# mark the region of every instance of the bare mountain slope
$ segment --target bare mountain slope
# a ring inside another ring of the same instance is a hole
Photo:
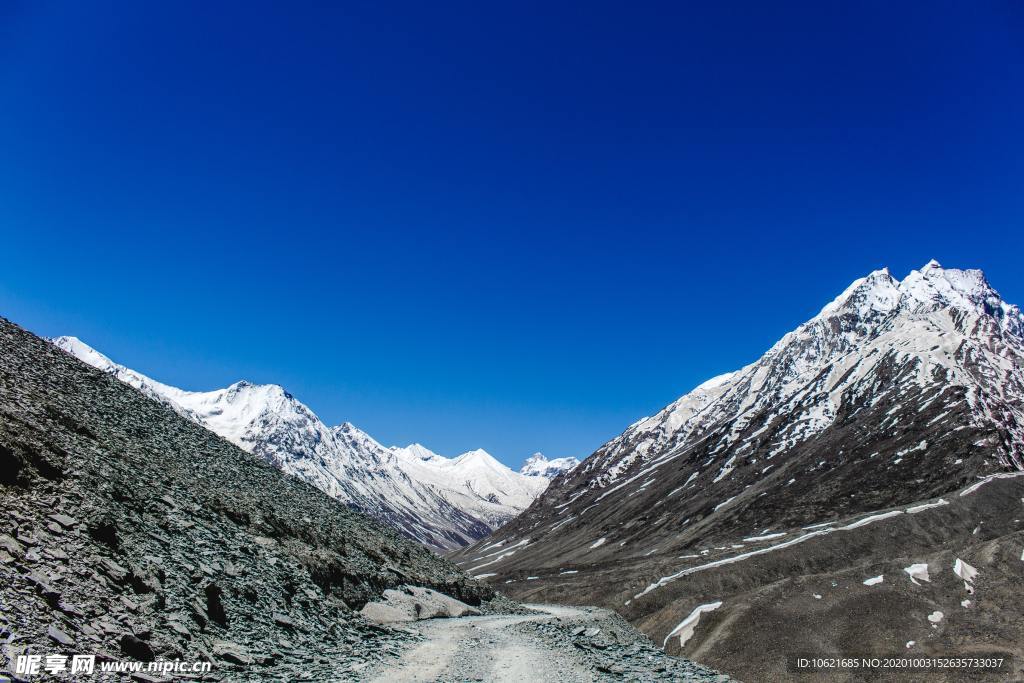
[[[618,609],[660,642],[702,605],[722,604],[700,616],[682,651],[743,678],[765,666],[765,657],[784,667],[784,653],[798,650],[844,652],[903,647],[905,642],[873,640],[867,617],[838,618],[832,583],[861,592],[861,580],[886,573],[869,597],[900,589],[908,600],[875,617],[896,632],[911,632],[915,609],[933,603],[964,611],[975,637],[955,631],[957,642],[1019,648],[1013,639],[991,637],[1019,619],[994,606],[1024,575],[1019,528],[1022,479],[984,479],[1021,471],[1024,455],[1024,319],[1017,308],[1003,302],[979,271],[945,270],[933,261],[899,282],[883,269],[858,280],[809,321],[784,337],[754,364],[705,383],[654,416],[640,420],[564,476],[508,527],[454,556],[462,566],[518,596],[538,600],[590,601]],[[921,560],[948,575],[956,555],[984,566],[993,607],[987,611],[947,604],[953,584],[906,587],[903,568]],[[739,634],[770,626],[783,608],[786,613],[806,620],[807,630],[769,631],[754,655],[736,656]],[[951,619],[932,628],[928,622],[913,647],[931,647],[955,627]]]

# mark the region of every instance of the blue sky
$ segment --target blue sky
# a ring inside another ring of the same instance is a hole
[[[352,421],[386,444],[419,441],[444,454],[482,446],[513,466],[533,451],[581,456],[706,378],[748,363],[857,277],[886,264],[900,277],[934,257],[947,266],[981,267],[1008,301],[1024,303],[1021,263],[1024,204],[1024,5],[1009,1],[972,3],[536,3],[239,3],[5,3],[0,10],[0,314],[42,335],[75,334],[118,361],[177,386],[204,390],[242,379],[281,383],[329,422]]]

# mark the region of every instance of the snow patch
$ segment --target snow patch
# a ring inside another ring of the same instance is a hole
[[[722,601],[714,602],[700,605],[696,608],[666,636],[663,642],[663,648],[667,645],[669,639],[678,635],[680,647],[684,646],[687,641],[693,636],[695,629],[699,622],[701,614],[713,611],[722,606]]]
[[[919,585],[918,580],[930,582],[928,567],[927,563],[915,563],[903,569],[909,575],[910,579],[914,584]]]
[[[956,557],[954,564],[954,573],[964,581],[965,590],[972,594],[974,593],[974,582],[978,574],[978,570],[971,565]]]

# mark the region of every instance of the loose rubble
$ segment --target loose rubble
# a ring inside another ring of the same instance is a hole
[[[591,668],[596,678],[606,680],[651,681],[693,681],[726,682],[734,679],[688,660],[670,656],[615,612],[596,608],[583,608],[590,618],[584,619],[558,618],[549,621],[521,623],[511,628],[542,642],[545,648],[570,653]]]

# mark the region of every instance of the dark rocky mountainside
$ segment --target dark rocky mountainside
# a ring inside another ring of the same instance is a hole
[[[360,668],[395,653],[412,635],[368,623],[355,612],[385,589],[410,584],[429,587],[474,605],[494,596],[492,589],[468,578],[447,561],[246,452],[110,376],[80,362],[43,340],[0,318],[0,667],[7,667],[17,654],[96,653],[109,658],[213,660],[213,680],[335,680],[358,677]]]
[[[989,649],[1024,657],[1024,618],[1016,595],[1024,575],[1024,478],[1018,477],[1024,464],[1024,318],[1017,307],[1005,304],[979,271],[946,270],[933,262],[899,282],[883,269],[858,280],[815,317],[788,334],[754,364],[705,383],[652,417],[643,418],[553,484],[525,513],[497,533],[451,556],[466,570],[523,599],[600,605],[614,608],[668,649],[751,681],[785,676],[787,652],[944,654]],[[931,580],[911,580],[914,565],[925,565]],[[965,565],[979,572],[970,582],[959,576]]]

